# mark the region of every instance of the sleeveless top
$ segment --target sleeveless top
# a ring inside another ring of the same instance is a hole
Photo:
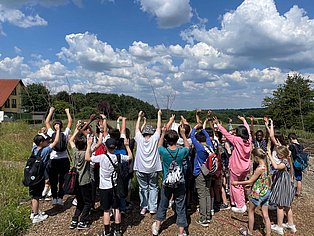
[[[257,199],[265,195],[269,189],[269,183],[268,178],[267,167],[264,165],[259,165],[258,168],[262,168],[263,172],[262,173],[255,182],[252,187],[251,193],[250,196]]]

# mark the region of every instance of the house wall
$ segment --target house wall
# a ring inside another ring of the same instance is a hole
[[[1,110],[5,112],[6,113],[21,113],[22,111],[21,104],[22,106],[22,95],[21,97],[22,89],[23,89],[21,83],[19,83],[16,87],[16,95],[13,95],[11,94],[8,99],[10,100],[10,107],[8,108],[6,108],[4,104],[2,108],[1,106]],[[14,98],[16,101],[16,108],[12,108],[13,100]]]

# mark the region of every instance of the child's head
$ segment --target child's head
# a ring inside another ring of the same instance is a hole
[[[200,131],[201,132],[196,133],[195,137],[197,140],[198,141],[202,143],[206,142],[206,137],[204,133]]]
[[[172,146],[176,144],[179,138],[179,137],[178,133],[174,130],[168,130],[165,135],[164,137],[168,145]]]
[[[248,141],[249,137],[249,133],[246,127],[242,125],[241,125],[237,127],[236,130],[236,136],[241,137],[244,141]]]
[[[113,128],[114,129],[110,129],[108,133],[109,133],[110,137],[116,140],[119,140],[121,135],[119,129]]]
[[[79,133],[75,138],[74,142],[77,149],[80,151],[86,150],[87,140],[84,134],[83,133]]]
[[[275,131],[275,136],[274,134],[276,140],[277,139],[280,143],[282,145],[286,145],[287,144],[284,136],[280,131]]]
[[[113,138],[112,139],[111,137],[107,139],[105,143],[106,146],[109,153],[114,153],[114,149],[115,149],[117,145],[117,141]]]
[[[257,130],[255,136],[257,141],[262,141],[263,139],[264,134],[262,130]]]
[[[263,160],[265,161],[267,157],[267,154],[263,149],[259,148],[254,148],[251,153],[251,154],[255,163],[256,161],[258,164],[259,160]]]
[[[142,134],[144,137],[147,136],[152,136],[155,132],[155,128],[154,130],[153,126],[149,125],[145,125],[145,127],[143,129]]]
[[[288,136],[289,141],[291,142],[293,140],[297,140],[297,135],[294,133],[289,133]]]
[[[190,134],[191,130],[191,129],[190,125],[186,124],[181,124],[178,131],[179,137],[182,138],[180,131],[180,127],[182,127],[182,125],[185,130],[185,134],[186,138],[188,138]]]
[[[54,130],[56,130],[55,127],[56,124],[59,124],[60,128],[60,130],[62,130],[63,124],[61,120],[57,119],[55,121],[54,119],[53,126]]]
[[[277,155],[279,159],[289,159],[290,152],[288,148],[287,147],[282,145],[283,146],[277,146],[276,149]]]
[[[36,145],[37,146],[41,147],[45,147],[49,145],[50,139],[51,138],[47,135],[43,134],[38,134],[34,137],[33,141]]]

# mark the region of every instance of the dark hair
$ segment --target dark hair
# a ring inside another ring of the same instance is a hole
[[[182,127],[183,125],[183,127],[185,130],[185,134],[186,138],[188,138],[190,133],[191,129],[190,125],[186,124],[184,124],[182,125],[180,125],[178,129],[178,133],[180,138],[182,138],[180,131],[180,127]]]
[[[261,133],[262,137],[264,134],[263,130],[257,130],[255,134],[257,136],[258,133]]]
[[[286,144],[287,146],[287,143],[284,136],[280,131],[276,131],[274,137],[275,135],[275,139],[277,139],[280,143],[280,144],[285,146]]]
[[[210,137],[214,137],[214,131],[210,128],[205,128],[205,130],[208,134]]]
[[[197,133],[196,132],[195,138],[200,142],[206,142],[206,138],[205,134],[201,131]]]
[[[130,130],[129,128],[128,128],[125,129],[125,134],[127,139],[130,139],[130,133],[131,135]]]
[[[219,141],[221,141],[223,136],[221,132],[219,131],[215,131],[216,136],[217,136]]]
[[[178,133],[174,130],[168,130],[165,135],[164,137],[168,144],[171,146],[176,144],[179,138],[179,137]]]
[[[237,127],[236,130],[236,136],[241,137],[244,141],[248,141],[249,137],[249,133],[247,129],[244,125],[241,125]]]
[[[119,140],[120,138],[120,134],[121,136],[119,129],[113,128],[114,129],[110,129],[108,132],[111,138],[116,139],[114,140]]]
[[[297,135],[294,133],[289,133],[288,136],[289,141],[290,140],[295,139],[293,140],[297,139]]]
[[[33,140],[33,142],[37,145],[35,146],[39,146],[40,143],[45,141],[45,138],[41,135],[36,135]]]
[[[76,147],[79,151],[85,150],[87,144],[87,140],[84,134],[80,132],[80,134],[79,132],[75,138],[74,142]]]
[[[63,127],[63,123],[62,120],[58,119],[56,119],[55,121],[54,119],[53,125],[53,129],[55,125],[58,124],[59,124],[60,128],[60,131]]]

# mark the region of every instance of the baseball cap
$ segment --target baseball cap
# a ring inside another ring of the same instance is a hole
[[[155,130],[153,127],[154,126],[149,125],[145,125],[145,126],[142,132],[143,136],[145,134],[149,134],[150,135],[154,134]]]
[[[112,138],[108,138],[105,142],[105,144],[107,148],[114,149],[116,146],[116,140]]]

